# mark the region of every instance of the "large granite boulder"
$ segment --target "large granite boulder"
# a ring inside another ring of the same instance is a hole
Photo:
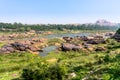
[[[87,41],[88,40],[87,36],[77,36],[75,37],[79,40]]]
[[[40,48],[33,46],[29,46],[29,50],[34,52],[39,51],[40,51]]]
[[[1,48],[0,49],[0,53],[12,53],[16,51],[25,51],[29,50],[35,52],[39,51],[40,49],[37,47],[33,45],[24,44],[19,42],[15,42],[7,45],[5,45]]]
[[[92,45],[88,44],[84,42],[83,44],[82,42],[82,45],[85,49],[92,48]]]
[[[116,34],[113,32],[109,32],[104,35],[107,36],[111,38]]]
[[[62,51],[66,51],[75,50],[73,51],[79,50],[83,47],[80,46],[75,44],[66,43],[62,43],[61,47]]]
[[[0,53],[11,53],[15,51],[15,49],[10,45],[6,45],[4,46],[0,49]]]
[[[70,42],[74,39],[71,37],[63,37],[63,38],[66,42]]]
[[[120,34],[116,33],[112,38],[113,38],[117,41],[120,42]]]
[[[102,43],[105,44],[107,42],[103,39],[91,39],[86,42],[89,44],[98,44]]]
[[[83,48],[90,51],[94,51],[94,49],[93,45],[89,44],[88,45],[85,41],[84,43],[82,43]]]
[[[107,49],[103,47],[98,47],[94,50],[97,51],[105,51]]]
[[[22,51],[26,51],[28,49],[28,45],[26,44],[18,43],[20,42],[14,42],[16,43],[11,43],[12,46],[17,50]]]

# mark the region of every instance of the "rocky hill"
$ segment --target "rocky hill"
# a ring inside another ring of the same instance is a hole
[[[97,20],[95,24],[103,26],[117,26],[118,24],[117,23],[113,23],[109,21],[102,19],[101,20]]]

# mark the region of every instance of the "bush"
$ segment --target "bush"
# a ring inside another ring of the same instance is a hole
[[[117,54],[113,59],[114,62],[119,62],[120,60],[120,54]]]
[[[112,39],[107,39],[106,42],[110,45],[117,45],[118,44],[116,40]]]
[[[63,80],[66,74],[66,68],[57,64],[57,65],[50,66],[48,70],[49,76],[50,74],[49,78],[52,80]]]
[[[25,80],[37,80],[41,79],[42,80],[46,80],[47,73],[46,72],[48,68],[48,66],[44,64],[39,63],[41,64],[37,63],[36,64],[30,65],[27,67],[23,69],[22,74],[22,78]]]
[[[103,74],[103,80],[110,80],[111,77],[110,74]]]
[[[103,58],[100,57],[97,62],[97,64],[102,64],[104,62]]]
[[[116,32],[116,33],[120,34],[120,27]]]
[[[48,64],[45,62],[40,62],[38,63],[37,63],[30,65],[23,69],[22,74],[21,76],[23,80],[63,80],[65,78],[66,72],[67,72],[65,67],[58,64],[52,65],[52,66]]]
[[[111,59],[110,55],[106,54],[108,55],[105,55],[104,60],[106,62],[111,62],[112,61],[112,57]]]
[[[110,76],[110,80],[120,80],[120,63],[115,64],[113,67],[112,65],[112,69],[111,67],[107,72],[111,77]]]

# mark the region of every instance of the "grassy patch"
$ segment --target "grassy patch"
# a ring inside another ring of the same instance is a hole
[[[34,62],[35,62],[41,58],[39,57],[41,56],[32,54],[25,52],[24,53],[20,53],[6,54],[1,54],[0,57],[0,65],[1,63],[0,68],[0,80],[12,80],[10,79],[15,78],[19,76],[21,74],[19,72],[26,66],[31,63]]]
[[[50,45],[59,45],[64,42],[64,41],[58,38],[55,38],[48,40],[47,44]]]
[[[0,43],[0,48],[4,45],[6,45],[4,43]]]

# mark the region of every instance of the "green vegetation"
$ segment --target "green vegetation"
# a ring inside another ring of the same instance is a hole
[[[119,74],[118,70],[120,57],[119,58],[119,54],[112,54],[105,52],[97,52],[89,54],[78,52],[71,51],[69,52],[61,52],[57,53],[55,52],[50,53],[48,56],[44,57],[44,60],[48,60],[48,61],[48,64],[47,62],[43,64],[40,64],[38,65],[42,65],[38,67],[39,68],[35,67],[36,68],[32,67],[33,72],[32,70],[32,73],[35,73],[38,69],[38,71],[42,71],[45,73],[38,72],[36,73],[40,73],[35,75],[39,77],[38,78],[42,75],[48,74],[51,75],[51,73],[52,75],[51,68],[49,71],[49,68],[50,66],[55,67],[52,71],[54,72],[54,70],[56,71],[52,77],[53,77],[55,78],[50,78],[49,76],[43,77],[45,78],[49,78],[49,80],[63,80],[58,78],[57,79],[56,75],[59,70],[60,69],[56,70],[56,68],[60,68],[55,64],[64,65],[64,67],[62,67],[59,69],[63,68],[67,71],[67,75],[65,77],[66,72],[62,73],[64,77],[65,78],[66,78],[65,80],[69,79],[72,80],[70,79],[76,80],[80,80],[86,77],[87,76],[88,76],[88,80],[93,80],[102,78],[104,80],[114,79],[117,78],[119,79]],[[71,78],[70,73],[75,73],[77,76],[73,78]],[[55,59],[55,57],[57,61],[51,62],[49,60],[51,59]],[[27,67],[27,70],[30,70],[29,67]],[[45,69],[45,65],[47,66],[47,69]],[[44,67],[41,68],[41,66],[44,65]],[[36,79],[34,80],[38,80],[40,79]],[[35,74],[33,76],[31,75],[32,78]],[[41,75],[38,74],[42,73],[41,74]],[[118,67],[115,66],[117,65]],[[34,64],[36,64],[35,62]],[[51,72],[50,74],[49,72],[50,72]],[[91,75],[90,73],[91,71]],[[29,80],[28,78],[27,80]]]
[[[22,53],[18,53],[8,54],[0,54],[0,65],[1,63],[0,68],[0,80],[11,80],[13,78],[19,77],[20,75],[20,73],[19,73],[21,70],[22,69],[26,66],[32,62],[33,62],[41,57],[36,58],[38,57],[37,56],[26,52]]]
[[[120,48],[120,43],[113,39],[107,39],[106,42],[106,44],[101,44],[91,45],[94,47],[103,47],[105,48],[105,52],[104,50],[98,51],[91,51],[86,49],[86,51],[65,51],[67,52],[61,51],[55,51],[51,52],[46,56],[42,57],[38,55],[33,54],[26,52],[19,52],[8,54],[0,54],[0,80],[120,80],[120,76],[119,78],[120,72]],[[64,42],[63,40],[58,38],[53,38],[55,39],[50,39],[45,43],[48,45],[58,45]],[[76,39],[72,42],[76,44],[80,44],[85,41],[77,40]],[[0,43],[0,47],[3,46],[3,43]]]
[[[67,71],[66,70],[64,67],[65,66],[60,65],[62,66],[58,65],[59,64],[49,66],[46,62],[42,63],[44,62],[40,62],[36,63],[36,62],[32,64],[31,64],[25,68],[23,69],[22,74],[22,79],[25,80],[63,80],[65,77]]]
[[[120,27],[116,32],[119,34],[120,34]]]
[[[57,45],[58,43],[58,45],[64,42],[64,41],[58,38],[52,38],[54,39],[49,39],[47,43],[49,45]]]
[[[103,52],[104,51],[94,52],[89,53],[78,51],[67,51],[69,52],[56,51],[49,53],[50,54],[44,57],[40,57],[39,55],[36,55],[24,52],[22,53],[17,53],[2,55],[1,53],[0,58],[0,64],[1,62],[0,69],[0,80],[10,80],[14,79],[19,80],[17,79],[24,80],[28,80],[32,79],[39,80],[41,77],[41,80],[80,80],[84,78],[89,78],[86,80],[95,80],[99,79],[106,80],[118,80],[120,79],[119,75],[119,71],[120,63],[119,64],[120,56],[120,51],[118,45],[120,45],[120,43],[112,39],[108,39],[107,42],[108,43],[103,45],[108,48],[108,50]],[[71,72],[72,73],[76,74],[76,76],[71,76]],[[112,46],[111,48],[108,47]]]
[[[2,47],[4,44],[5,43],[0,43],[0,47]]]
[[[73,31],[76,30],[94,30],[92,31],[97,30],[114,30],[118,29],[118,26],[102,26],[94,24],[90,24],[88,25],[84,24],[80,25],[74,25],[70,24],[72,25],[68,24],[65,25],[61,24],[45,24],[47,25],[43,24],[39,25],[40,24],[35,25],[31,25],[18,23],[10,24],[12,23],[0,23],[0,31],[7,32],[20,32],[33,30],[38,31],[47,31],[56,30],[60,31],[73,30]]]

